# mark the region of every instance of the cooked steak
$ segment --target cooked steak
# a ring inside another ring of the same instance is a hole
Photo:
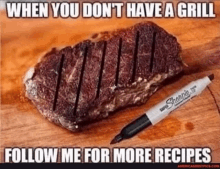
[[[127,29],[118,30],[110,33],[106,32],[93,35],[91,39],[79,43],[72,47],[68,46],[60,50],[54,49],[42,57],[40,61],[35,67],[30,69],[26,74],[24,81],[27,96],[42,114],[51,121],[64,127],[72,131],[77,131],[93,121],[107,117],[110,113],[129,106],[139,105],[145,103],[154,92],[160,87],[162,82],[166,79],[174,76],[181,72],[183,68],[182,62],[179,56],[181,48],[175,37],[171,35],[161,28],[151,22],[143,22],[135,25]]]

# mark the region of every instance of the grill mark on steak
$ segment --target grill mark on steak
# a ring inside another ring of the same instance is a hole
[[[162,71],[160,72],[167,72],[167,66],[166,61],[167,63],[167,58],[168,57],[164,56],[164,51],[163,54],[164,58],[163,56],[164,60],[164,64],[162,68]]]
[[[136,74],[137,60],[138,51],[139,41],[139,31],[137,31],[136,36],[136,42],[134,51],[134,55],[133,59],[134,57],[133,69],[132,80],[132,84],[135,80]]]
[[[139,78],[144,79],[150,80],[152,73],[150,73],[150,64],[152,47],[153,37],[153,33],[155,30],[150,26],[145,26],[147,27],[142,27],[137,30],[142,33],[139,34],[139,42],[137,58],[136,75],[135,80],[138,80]]]
[[[153,33],[153,38],[152,47],[151,54],[150,67],[150,72],[152,73],[153,72],[154,58],[155,51],[156,37],[156,32]]]
[[[172,38],[168,37],[162,32],[157,32],[157,34],[155,38],[155,46],[154,57],[153,72],[156,73],[167,72],[168,67],[167,64],[167,60],[170,55],[170,51],[167,46],[168,46],[169,41],[172,41]],[[172,45],[171,43],[170,45]]]
[[[121,49],[120,65],[119,72],[118,86],[126,86],[130,84],[132,80],[133,67],[134,59],[134,51],[135,45],[136,33],[135,29],[134,29],[129,32],[130,31],[125,31],[125,32],[121,34],[121,36],[123,39],[123,43]]]
[[[79,100],[79,99],[81,88],[83,77],[85,67],[86,61],[88,50],[88,46],[86,46],[84,50],[84,55],[82,67],[80,77],[79,83],[77,91],[75,104],[73,114],[76,115],[77,108]]]
[[[56,84],[57,74],[59,67],[60,56],[58,51],[54,50],[52,53],[45,55],[45,57],[41,59],[41,62],[37,63],[36,68],[37,66],[37,68],[34,74],[33,79],[37,80],[49,87],[55,90]]]
[[[107,42],[105,41],[104,40],[104,44],[102,56],[102,60],[101,65],[99,78],[97,90],[96,98],[98,98],[99,97],[101,85],[103,72],[104,68],[105,57],[106,53]]]
[[[91,105],[96,98],[97,100],[97,93],[101,66],[103,53],[104,45],[104,41],[99,41],[101,42],[93,43],[88,43],[90,44],[89,49],[91,49],[92,50],[88,50],[87,56],[84,73],[82,83],[79,99],[78,105],[76,113],[76,118],[86,116],[88,109]]]
[[[114,90],[113,89],[115,88],[116,74],[117,68],[118,56],[119,44],[120,38],[114,38],[110,40],[109,40],[106,46],[106,50],[104,66],[102,77],[102,82],[100,90],[99,98],[100,102],[105,101],[103,100],[107,100],[111,97],[109,97]]]
[[[61,94],[68,102],[72,104],[72,111],[68,112],[71,117],[73,114],[72,112],[75,104],[76,96],[77,91],[80,78],[81,71],[83,60],[83,51],[85,47],[86,46],[82,44],[84,43],[78,43],[74,48],[70,47],[62,49],[59,53],[59,55],[64,54],[65,56],[62,73],[60,85],[59,90],[59,98]],[[57,105],[58,107],[58,102]]]
[[[120,38],[119,41],[118,55],[117,66],[116,72],[115,85],[116,87],[118,85],[119,77],[119,73],[120,69],[119,71],[120,66],[120,62],[121,58],[120,60],[121,56],[122,42],[122,38]]]
[[[61,78],[62,70],[64,59],[64,54],[61,55],[61,56],[59,68],[58,72],[57,83],[55,93],[53,105],[53,111],[55,111],[56,107],[57,98],[58,98],[59,89]]]

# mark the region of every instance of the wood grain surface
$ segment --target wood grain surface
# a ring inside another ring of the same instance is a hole
[[[184,62],[188,65],[183,76],[174,80],[165,86],[153,95],[145,105],[138,107],[131,108],[115,113],[108,118],[93,124],[85,131],[77,133],[73,133],[54,124],[43,118],[37,110],[28,99],[24,97],[24,92],[22,84],[22,77],[29,68],[34,65],[42,54],[54,47],[60,47],[68,45],[73,45],[97,32],[114,30],[118,28],[124,28],[147,19],[128,19],[124,18],[98,19],[55,19],[51,18],[47,19],[8,19],[3,11],[1,11],[1,119],[1,153],[3,153],[5,147],[94,147],[114,147],[109,144],[112,138],[128,123],[142,114],[154,105],[191,81],[214,72],[215,78],[212,84],[200,95],[178,109],[160,123],[144,131],[132,138],[115,145],[117,147],[210,147],[212,150],[212,162],[220,162],[220,16],[220,1],[215,1],[215,12],[218,17],[211,19],[149,19],[176,36],[183,49],[181,56]],[[3,156],[1,156],[1,162],[3,162]]]

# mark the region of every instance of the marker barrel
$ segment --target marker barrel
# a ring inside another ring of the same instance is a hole
[[[153,124],[151,122],[149,119],[146,115],[147,114],[144,114],[137,119],[129,124],[123,128],[120,134],[121,134],[123,138],[129,138],[133,136],[143,129]]]

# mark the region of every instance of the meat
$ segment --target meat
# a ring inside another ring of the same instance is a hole
[[[92,122],[105,118],[111,113],[126,107],[138,105],[145,103],[153,93],[157,91],[163,81],[180,73],[184,67],[180,57],[180,53],[181,49],[175,37],[171,35],[158,26],[151,22],[144,22],[135,25],[127,29],[123,29],[112,32],[106,32],[93,35],[91,39],[79,43],[72,47],[68,46],[60,50],[53,49],[41,58],[40,62],[33,68],[29,69],[24,78],[26,95],[38,109],[40,113],[51,121],[64,127],[72,131],[77,131],[83,128]]]

